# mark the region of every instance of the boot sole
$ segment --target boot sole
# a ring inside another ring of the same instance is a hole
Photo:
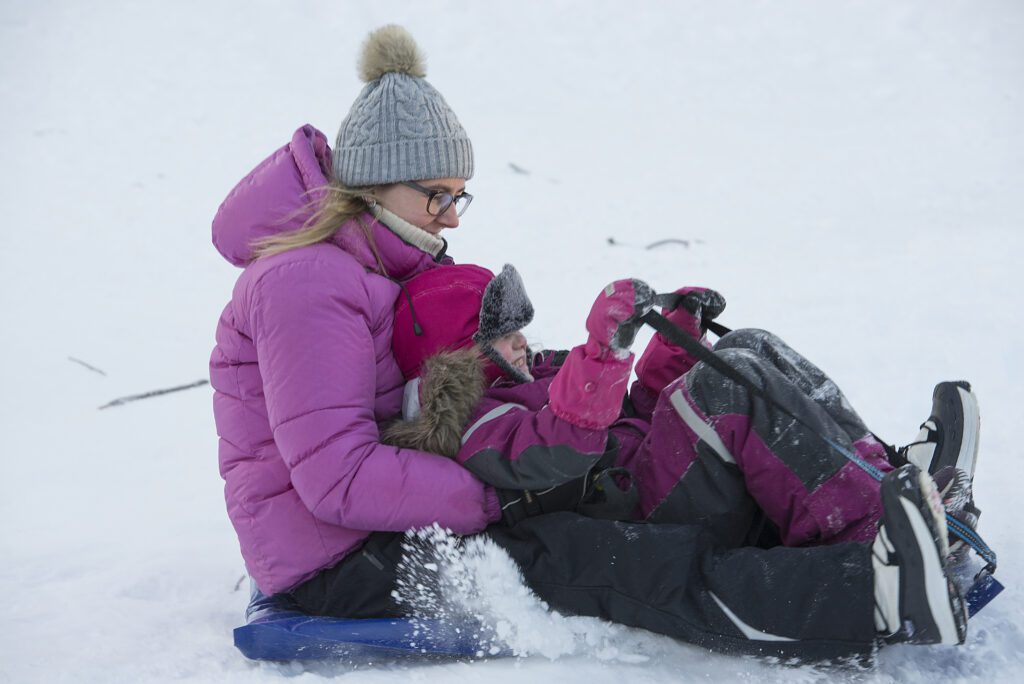
[[[905,618],[906,642],[924,644],[934,643],[951,644],[963,643],[966,630],[966,620],[962,613],[963,607],[945,572],[943,559],[939,553],[940,530],[927,502],[927,493],[923,491],[918,468],[903,468],[885,479],[882,485],[882,497],[885,510],[884,525],[890,544],[894,547],[900,567],[900,613]]]
[[[943,444],[940,453],[936,454],[928,468],[929,474],[934,474],[943,467],[952,466],[964,471],[973,479],[976,465],[980,427],[980,413],[975,395],[971,391],[970,383],[964,381],[938,383],[933,393],[933,409],[932,416],[941,432],[954,436],[955,450],[948,444]]]

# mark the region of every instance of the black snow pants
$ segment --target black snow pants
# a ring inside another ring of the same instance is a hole
[[[533,591],[555,609],[565,613],[597,617],[667,635],[720,652],[766,655],[813,661],[863,655],[871,651],[875,637],[873,614],[873,575],[868,544],[851,542],[810,548],[717,548],[705,528],[693,525],[626,523],[593,519],[571,513],[555,513],[527,519],[513,527],[494,526],[483,532],[516,561]],[[403,615],[392,598],[403,537],[400,533],[373,533],[363,548],[296,588],[292,595],[303,610],[312,614],[359,618]]]

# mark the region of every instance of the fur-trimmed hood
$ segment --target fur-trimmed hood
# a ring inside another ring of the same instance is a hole
[[[482,399],[485,387],[485,361],[474,347],[455,351],[439,353],[425,360],[419,382],[419,414],[409,419],[399,419],[385,426],[381,433],[381,442],[403,448],[410,448],[455,458],[460,448],[463,434],[474,411]]]

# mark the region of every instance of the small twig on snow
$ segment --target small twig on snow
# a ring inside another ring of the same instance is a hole
[[[101,375],[105,376],[107,375],[104,371],[89,364],[75,357],[69,356],[68,359],[70,361],[78,364],[88,369]]]
[[[688,248],[691,243],[687,240],[670,238],[661,240],[648,244],[645,249],[653,249],[668,244],[680,244],[683,246]]]
[[[199,387],[209,384],[209,380],[203,379],[187,385],[149,391],[141,394],[127,396],[115,399],[98,408],[101,410],[139,400]]]
[[[672,238],[664,239],[653,242],[644,246],[630,243],[621,242],[612,237],[607,237],[607,244],[611,246],[629,247],[636,248],[642,248],[648,250],[657,248],[669,244],[678,244],[684,247],[689,248],[691,240]],[[702,240],[692,240],[696,244],[702,244]]]

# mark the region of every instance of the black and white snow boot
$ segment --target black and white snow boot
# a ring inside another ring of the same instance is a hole
[[[937,384],[934,390],[931,416],[921,425],[921,430],[915,440],[899,450],[899,461],[913,463],[933,476],[944,467],[951,466],[966,473],[969,479],[973,480],[978,450],[980,427],[980,416],[977,399],[967,381],[948,381]]]
[[[967,613],[962,597],[946,571],[946,559],[948,552],[944,509],[932,478],[911,463],[887,474],[881,485],[883,516],[872,549],[875,590],[875,625],[883,639],[891,643],[934,644],[962,644],[966,638]]]
[[[949,465],[938,470],[933,476],[946,512],[972,531],[977,529],[981,511],[974,502],[972,482],[966,472]],[[951,536],[949,540],[950,546],[950,554],[948,562],[957,562],[962,561],[969,550],[968,546],[963,540],[956,536]]]

